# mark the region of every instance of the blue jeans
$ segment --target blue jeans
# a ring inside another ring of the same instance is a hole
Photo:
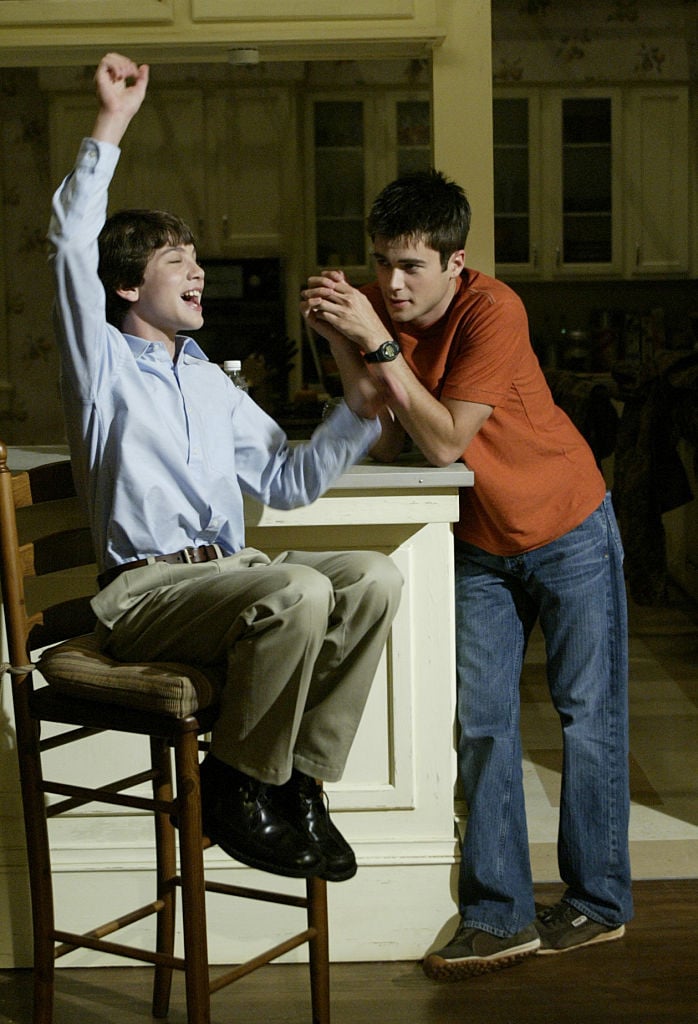
[[[511,557],[494,556],[474,546],[456,541],[455,563],[460,777],[469,812],[462,852],[459,885],[460,912],[465,924],[501,936],[514,934],[534,921],[535,913],[523,789],[519,686],[522,664],[531,630],[539,618],[545,641],[548,686],[562,726],[563,758],[558,841],[559,873],[567,888],[564,898],[593,920],[616,925],[633,916],[628,847],[629,804],[627,678],[627,608],[622,568],[623,550],[609,494],[602,503],[579,527],[541,548]]]

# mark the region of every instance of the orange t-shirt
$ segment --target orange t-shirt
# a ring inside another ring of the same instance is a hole
[[[488,404],[495,409],[464,452],[462,459],[475,473],[475,486],[461,489],[459,522],[453,527],[456,537],[496,555],[513,555],[545,545],[579,525],[602,502],[606,488],[589,446],[564,412],[556,406],[529,339],[526,311],[517,294],[502,282],[473,270],[465,269],[450,307],[440,320],[423,330],[408,324],[398,334],[404,356],[414,373],[434,397]],[[377,284],[363,288],[386,325],[395,333]]]

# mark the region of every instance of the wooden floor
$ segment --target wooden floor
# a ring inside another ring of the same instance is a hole
[[[698,1024],[698,879],[638,882],[635,886],[636,915],[624,939],[559,956],[533,957],[516,967],[458,983],[434,983],[426,979],[419,963],[338,963],[332,966],[332,1024],[661,1024]],[[136,968],[65,969],[57,971],[57,1002],[54,1024],[132,1024],[150,1020],[150,969]],[[305,966],[270,965],[213,996],[212,1024],[311,1024]],[[31,972],[0,970],[0,1024],[31,1024]],[[182,979],[176,977],[170,1019],[171,1024],[186,1024]],[[560,891],[557,886],[538,886],[536,898],[553,903]],[[341,928],[341,921],[332,921],[331,928]]]

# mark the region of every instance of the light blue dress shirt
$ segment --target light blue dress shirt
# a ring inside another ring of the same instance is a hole
[[[98,235],[105,220],[108,189],[121,151],[111,144],[84,139],[75,166],[54,196],[49,236],[56,291],[56,325],[61,354],[61,389],[77,487],[88,503],[100,569],[150,555],[176,551],[184,547],[217,543],[229,554],[244,547],[243,492],[272,507],[286,509],[313,502],[352,464],[365,455],[380,434],[379,421],[358,417],[343,403],[315,432],[310,441],[290,447],[283,429],[247,395],[235,387],[217,365],[211,364],[193,339],[181,336],[174,365],[164,345],[122,333],[106,321],[104,291],[98,276]]]

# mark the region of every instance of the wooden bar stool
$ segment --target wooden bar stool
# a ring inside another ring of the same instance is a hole
[[[208,747],[202,735],[211,729],[222,681],[213,670],[173,663],[127,664],[114,661],[98,651],[93,631],[95,622],[88,600],[96,591],[96,566],[86,517],[75,492],[69,460],[14,474],[7,467],[7,448],[0,441],[0,571],[9,660],[3,668],[10,672],[29,867],[34,937],[34,1024],[52,1024],[55,959],[82,947],[154,964],[152,1016],[167,1017],[173,969],[184,971],[188,1024],[210,1024],[210,994],[307,942],[313,1024],[330,1024],[326,881],[315,878],[307,880],[304,893],[296,895],[206,881],[203,852],[213,844],[202,833],[198,752]],[[155,831],[155,891],[152,903],[119,912],[118,916],[81,935],[62,929],[55,923],[48,819],[92,802],[153,812]],[[211,976],[207,953],[205,893],[209,892],[293,906],[306,910],[305,928],[246,962]],[[45,778],[41,756],[53,749],[93,737],[105,731],[139,735],[150,745],[148,769],[95,787]],[[151,915],[156,919],[154,950],[142,949],[113,940],[117,930]],[[181,889],[184,956],[174,953],[176,892]],[[67,728],[42,739],[42,723],[56,724]],[[152,797],[127,792],[145,782],[152,784]],[[31,659],[35,651],[42,651],[35,665]]]

